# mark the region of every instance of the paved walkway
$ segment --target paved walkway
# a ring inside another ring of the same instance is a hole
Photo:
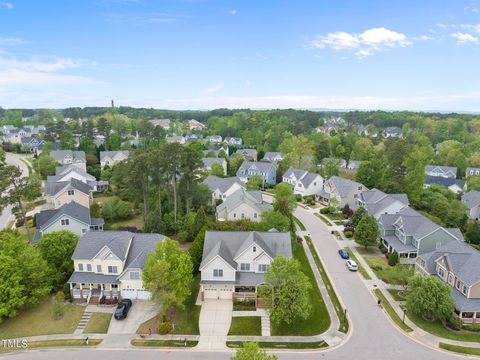
[[[199,349],[216,350],[226,350],[226,345],[227,337],[231,322],[233,310],[233,304],[232,300],[223,300],[207,299],[203,301],[200,313],[199,322],[200,337],[198,347]]]

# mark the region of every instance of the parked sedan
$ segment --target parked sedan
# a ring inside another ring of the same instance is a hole
[[[120,301],[119,301],[117,305],[117,307],[114,314],[114,318],[117,320],[122,320],[126,318],[129,310],[130,309],[132,305],[132,301],[129,299],[124,299]]]
[[[339,249],[341,250],[338,250],[338,252],[342,259],[346,259],[347,260],[349,259],[349,255],[348,252],[343,249]]]
[[[349,260],[346,261],[346,265],[348,269],[348,270],[353,271],[357,271],[358,269],[358,267],[355,261],[349,259]]]

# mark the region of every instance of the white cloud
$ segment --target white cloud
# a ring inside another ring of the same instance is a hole
[[[24,40],[17,38],[1,38],[0,36],[0,46],[9,46],[25,44],[26,43]]]
[[[8,2],[0,2],[0,6],[1,6],[5,7],[9,9],[13,9],[14,8],[13,4],[12,4]]]
[[[231,16],[232,15],[236,15],[237,11],[238,10],[234,9],[229,12]]]
[[[458,43],[475,43],[475,44],[479,43],[479,38],[476,37],[468,33],[457,32],[455,33],[450,34],[451,37],[457,40]]]
[[[472,30],[480,34],[480,24],[461,24],[460,27],[464,29]]]
[[[422,35],[416,39],[424,41],[434,40],[432,39],[434,38],[428,35]]]
[[[200,91],[200,94],[212,94],[217,92],[223,89],[224,88],[224,84],[223,83],[219,83],[214,86],[206,88]]]
[[[355,55],[360,58],[372,55],[374,51],[379,51],[385,48],[404,47],[412,44],[412,42],[408,40],[406,35],[381,27],[368,29],[359,34],[340,31],[317,36],[311,43],[312,47],[321,49],[328,48],[335,50],[356,50]]]

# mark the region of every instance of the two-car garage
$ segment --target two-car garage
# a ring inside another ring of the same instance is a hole
[[[132,299],[145,300],[149,300],[151,295],[150,292],[147,291],[143,289],[122,289],[121,294],[122,298]]]
[[[234,291],[234,285],[203,284],[202,287],[202,295],[203,299],[232,299],[232,295]]]

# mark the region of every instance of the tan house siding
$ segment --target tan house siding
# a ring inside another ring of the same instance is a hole
[[[73,201],[87,208],[90,208],[91,200],[90,196],[81,192],[77,190],[74,190],[74,195],[68,195],[67,191],[64,192],[55,197],[49,197],[49,201],[55,208],[59,208],[65,204],[69,203]]]
[[[469,298],[480,298],[480,283],[476,283],[478,284],[475,284],[470,287]]]

